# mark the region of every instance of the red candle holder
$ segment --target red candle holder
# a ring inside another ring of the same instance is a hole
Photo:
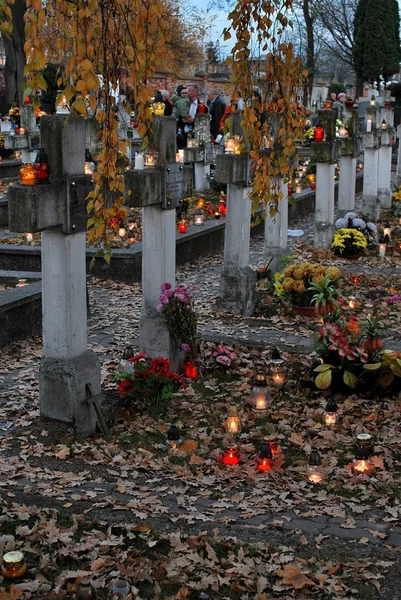
[[[238,448],[239,447],[235,444],[228,444],[225,449],[224,453],[220,456],[220,459],[224,464],[232,466],[233,465],[239,464],[240,460],[240,456]]]
[[[288,194],[290,197],[293,193],[293,189],[292,186],[288,184]]]
[[[205,114],[206,112],[206,105],[202,102],[200,102],[198,106],[198,114]]]
[[[379,280],[377,279],[371,279],[370,284],[371,287],[378,287],[379,285]]]
[[[196,366],[192,360],[189,359],[184,362],[184,373],[185,377],[192,379],[196,379],[198,376],[198,370]]]
[[[360,278],[357,276],[352,276],[351,278],[351,282],[354,284],[359,284],[360,282]]]
[[[181,233],[185,233],[187,230],[187,225],[185,221],[183,220],[178,223],[178,227],[177,227],[179,232]]]
[[[318,126],[315,127],[314,136],[314,140],[317,142],[322,142],[324,138],[324,128],[318,125]]]
[[[398,242],[396,245],[397,249],[400,250],[401,250],[401,242]]]
[[[258,470],[262,472],[272,470],[273,464],[273,456],[272,449],[269,442],[264,442],[256,462]]]
[[[312,191],[316,190],[316,183],[312,183],[311,182],[310,187]]]
[[[225,216],[227,213],[227,207],[225,202],[220,200],[218,209],[220,214],[221,215]]]

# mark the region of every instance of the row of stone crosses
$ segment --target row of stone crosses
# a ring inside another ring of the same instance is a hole
[[[11,186],[9,194],[9,221],[12,232],[42,232],[42,279],[43,357],[40,368],[40,408],[42,416],[71,424],[79,437],[93,434],[101,418],[101,371],[99,358],[87,348],[86,258],[86,220],[85,199],[91,186],[90,177],[84,174],[85,150],[88,145],[88,125],[83,118],[67,118],[63,115],[41,117],[40,142],[48,157],[51,178],[48,186]],[[175,117],[155,117],[153,145],[159,152],[158,168],[126,171],[124,205],[132,207],[142,206],[142,310],[140,318],[140,347],[150,355],[170,358],[173,368],[179,369],[180,361],[179,351],[167,330],[161,323],[156,308],[162,283],[175,281],[176,225],[176,209],[184,194],[184,184],[189,161],[194,165],[196,188],[202,189],[211,160],[206,146],[209,141],[209,122],[207,116],[197,114],[195,128],[199,145],[185,150],[184,164],[176,162]],[[249,266],[251,207],[249,196],[252,172],[248,152],[238,154],[221,154],[216,157],[216,180],[228,186],[223,265],[220,292],[221,306],[232,312],[250,315],[254,311],[256,282],[254,272]],[[315,246],[326,248],[331,243],[334,226],[334,164],[339,155],[341,172],[338,207],[339,217],[354,209],[357,144],[357,111],[347,111],[343,117],[350,135],[338,143],[335,137],[335,116],[332,110],[321,110],[318,116],[326,131],[326,141],[311,143],[311,160],[317,163],[316,179]],[[372,108],[367,111],[374,124],[370,131],[362,133],[364,152],[363,212],[377,220],[381,206],[387,208],[391,200],[390,182],[393,109]],[[280,266],[281,258],[287,251],[288,205],[287,184],[281,180],[278,184],[283,195],[278,214],[271,218],[268,213],[265,223],[265,260],[274,269]],[[28,135],[14,137],[13,143],[26,152],[31,151],[35,128],[33,117],[26,113]],[[232,118],[231,135],[241,134],[240,118]],[[380,127],[384,118],[387,124],[386,129]]]

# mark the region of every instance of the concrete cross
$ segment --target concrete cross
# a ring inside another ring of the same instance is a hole
[[[368,217],[371,221],[378,221],[380,214],[380,203],[378,195],[378,154],[381,141],[379,120],[380,116],[379,109],[374,107],[366,108],[366,131],[361,132],[362,142],[362,146],[364,150],[364,169],[363,188],[362,213]]]
[[[23,162],[33,162],[36,156],[36,151],[39,146],[39,131],[36,122],[35,110],[32,105],[24,105],[20,109],[20,126],[25,129],[25,133],[16,135],[11,133],[11,129],[6,133],[4,133],[4,148],[16,151],[21,151]]]
[[[343,217],[346,213],[354,211],[355,205],[356,168],[357,155],[358,115],[358,110],[349,109],[344,109],[342,116],[342,120],[347,128],[348,133],[348,137],[340,138],[339,143],[340,167],[339,191],[338,202],[338,217]]]
[[[183,162],[193,164],[194,166],[194,187],[195,191],[203,191],[210,188],[208,181],[208,177],[210,177],[210,163],[213,162],[212,147],[210,140],[210,114],[199,115],[195,116],[194,130],[195,134],[194,140],[196,147],[188,147],[183,150]]]
[[[227,210],[225,230],[223,268],[220,287],[220,302],[223,307],[235,313],[241,313],[248,317],[254,313],[256,299],[256,274],[249,266],[250,227],[251,219],[251,202],[249,198],[249,187],[251,178],[249,152],[241,154],[221,154],[216,157],[216,169],[215,178],[217,182],[227,184]]]
[[[316,195],[315,218],[315,236],[314,245],[318,248],[328,248],[331,244],[333,237],[334,227],[335,167],[335,157],[337,148],[336,141],[336,120],[334,111],[330,109],[325,109],[318,111],[319,120],[325,131],[325,141],[311,142],[311,162],[316,163]]]
[[[154,121],[152,144],[153,148],[158,151],[158,163],[156,167],[126,171],[124,175],[125,184],[124,205],[131,207],[142,207],[142,308],[140,320],[140,347],[153,357],[160,356],[170,359],[175,370],[180,370],[183,355],[164,325],[156,308],[163,283],[168,282],[175,286],[176,245],[176,209],[181,205],[183,197],[191,194],[192,169],[176,162],[176,121],[174,117],[156,117]]]
[[[43,357],[40,368],[40,410],[42,416],[71,424],[75,429],[77,435],[86,436],[94,433],[97,419],[95,406],[87,397],[88,385],[92,395],[97,397],[101,390],[100,363],[97,357],[87,349],[86,257],[86,198],[91,186],[90,177],[84,175],[85,151],[85,119],[57,116],[41,118],[41,143],[48,156],[50,173],[50,183],[30,186],[16,185],[11,187],[9,193],[9,217],[10,229],[17,232],[42,232],[42,302],[43,324]]]

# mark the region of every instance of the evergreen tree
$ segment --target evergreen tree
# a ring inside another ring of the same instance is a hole
[[[401,56],[399,28],[399,13],[397,0],[359,0],[354,18],[354,62],[357,76],[368,82],[379,81],[382,77],[385,81],[399,70],[399,63]]]

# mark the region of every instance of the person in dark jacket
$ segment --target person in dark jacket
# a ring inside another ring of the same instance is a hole
[[[226,105],[216,89],[213,88],[208,90],[208,98],[210,102],[209,109],[211,116],[210,126],[211,136],[215,139],[221,131],[220,122],[225,111]]]

